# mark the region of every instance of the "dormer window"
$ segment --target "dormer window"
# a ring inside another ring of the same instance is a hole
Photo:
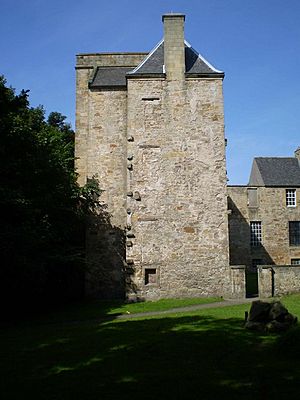
[[[296,189],[286,189],[286,206],[289,207],[296,207]]]

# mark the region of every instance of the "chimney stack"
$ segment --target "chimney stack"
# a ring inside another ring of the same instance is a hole
[[[294,154],[296,158],[300,161],[300,147],[299,147],[295,150]]]
[[[168,80],[184,80],[185,76],[185,57],[184,34],[184,27],[185,15],[178,13],[172,13],[168,14],[165,14],[161,17],[164,24],[164,63],[166,76]]]

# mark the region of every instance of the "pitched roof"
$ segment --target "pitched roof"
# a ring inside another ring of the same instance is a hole
[[[126,87],[126,77],[162,75],[164,74],[164,40],[161,40],[155,47],[137,67],[133,66],[131,67],[115,66],[97,67],[89,85],[90,89],[111,88],[115,87],[119,88]],[[224,73],[216,69],[202,56],[193,49],[189,43],[185,40],[185,56],[186,76],[189,77],[195,76],[210,77],[224,77]]]
[[[89,87],[93,89],[98,88],[119,87],[126,87],[126,74],[135,67],[125,67],[117,66],[115,67],[97,67],[93,77],[89,83]]]
[[[224,77],[224,73],[220,71],[215,68],[202,56],[193,49],[189,43],[185,40],[185,57],[186,75],[189,76],[195,75],[204,76],[213,76]],[[164,40],[161,40],[141,63],[132,71],[128,73],[128,76],[160,74],[164,73]]]
[[[250,186],[279,186],[300,187],[300,164],[298,159],[293,157],[259,157],[254,159],[251,173],[249,183]]]

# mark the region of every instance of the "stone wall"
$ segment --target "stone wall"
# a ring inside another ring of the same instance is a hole
[[[129,162],[127,191],[137,195],[128,197],[128,224],[130,228],[127,244],[127,257],[133,264],[133,277],[138,296],[149,298],[184,296],[200,296],[223,295],[229,291],[228,231],[227,224],[226,184],[224,130],[222,92],[222,81],[217,79],[194,79],[183,81],[170,81],[162,79],[129,79],[128,84],[128,148]]]
[[[232,187],[233,186],[227,188],[228,194],[229,230],[229,243],[230,265],[243,265],[250,266],[251,264],[250,232],[249,221],[249,215],[247,191],[247,187],[240,186]]]
[[[88,84],[98,66],[136,66],[146,54],[117,54],[113,53],[77,55],[76,164],[80,185],[96,175],[104,192],[101,197],[103,205],[90,219],[87,237],[87,250],[89,269],[87,280],[87,293],[99,297],[113,297],[126,295],[130,298],[147,298],[151,299],[163,297],[229,295],[230,283],[225,153],[222,78],[185,78],[184,71],[183,15],[165,15],[165,61],[166,76],[157,78],[129,76],[127,80],[127,89],[90,89]]]
[[[230,261],[231,265],[243,263],[250,268],[254,259],[261,260],[261,264],[267,264],[290,265],[293,258],[300,258],[300,246],[289,246],[289,221],[300,221],[300,189],[296,189],[297,207],[286,207],[286,188],[264,187],[251,188],[244,186],[228,186],[228,205],[230,210],[229,223],[230,251]],[[250,221],[262,221],[262,245],[257,247],[250,247]],[[254,193],[248,193],[252,190],[256,190],[257,203],[254,200]]]
[[[281,266],[273,266],[272,268],[274,272],[273,276],[274,282],[274,296],[300,292],[300,266],[292,265],[287,266],[285,265]]]
[[[294,265],[271,265],[269,266],[260,266],[258,269],[258,275],[259,291],[260,297],[268,297],[277,296],[300,292],[300,266]]]
[[[75,144],[76,170],[79,175],[79,183],[82,185],[95,176],[99,181],[100,187],[103,191],[101,197],[102,205],[98,211],[98,215],[91,215],[87,231],[87,252],[88,270],[86,282],[86,291],[90,296],[105,297],[125,297],[125,278],[124,273],[125,251],[126,203],[127,131],[127,93],[125,89],[115,90],[89,90],[89,82],[97,66],[136,66],[146,54],[92,54],[92,55],[78,55],[76,70],[77,77],[76,86],[76,133]]]
[[[231,277],[231,293],[230,297],[233,298],[242,299],[246,297],[246,281],[245,266],[243,265],[236,265],[230,267]]]

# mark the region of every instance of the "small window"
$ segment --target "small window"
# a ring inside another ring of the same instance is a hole
[[[157,282],[157,272],[156,268],[146,268],[145,271],[145,285],[152,284],[156,284]]]
[[[289,242],[290,246],[300,246],[300,221],[290,221],[289,224]]]
[[[251,221],[250,224],[250,240],[251,246],[256,247],[261,246],[262,240],[262,226],[261,221]]]
[[[289,207],[296,207],[296,189],[286,189],[286,206]]]
[[[300,258],[296,258],[298,259],[291,259],[291,265],[300,265]]]

